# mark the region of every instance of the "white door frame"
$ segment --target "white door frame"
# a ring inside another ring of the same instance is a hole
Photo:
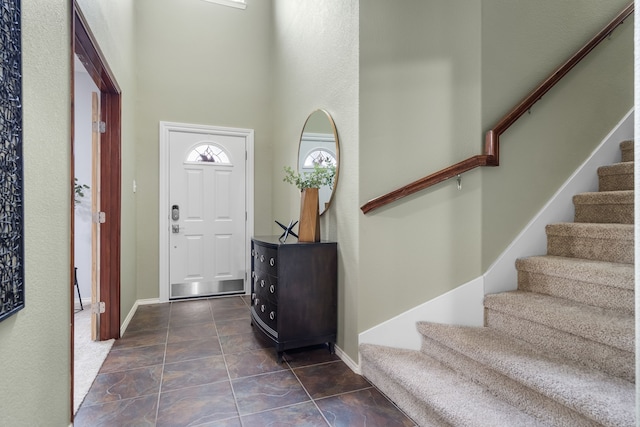
[[[246,196],[245,249],[246,258],[245,273],[245,294],[250,293],[250,284],[248,273],[251,267],[250,247],[251,237],[253,236],[254,220],[254,130],[250,129],[232,128],[205,125],[178,123],[161,121],[159,125],[159,257],[159,302],[169,302],[169,271],[170,263],[169,248],[170,230],[169,187],[169,144],[171,132],[200,132],[209,134],[245,137],[246,145],[245,192]]]

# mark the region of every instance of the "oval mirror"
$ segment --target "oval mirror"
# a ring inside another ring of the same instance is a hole
[[[329,113],[319,108],[310,114],[304,124],[300,140],[298,154],[298,173],[304,173],[313,172],[315,165],[326,167],[333,165],[336,169],[332,185],[319,188],[319,212],[321,216],[330,206],[338,180],[339,170],[339,144],[337,132],[334,121]]]

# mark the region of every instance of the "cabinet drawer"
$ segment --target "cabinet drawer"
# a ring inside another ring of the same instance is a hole
[[[251,265],[252,269],[252,295],[251,314],[252,324],[273,341],[280,361],[283,352],[289,349],[312,345],[329,343],[330,350],[336,339],[337,318],[337,244],[333,242],[302,243],[296,242],[281,242],[277,236],[252,237]]]
[[[277,289],[278,287],[277,282],[277,278],[268,274],[258,271],[253,272],[254,278],[253,292],[262,299],[271,301],[277,304]]]
[[[255,271],[262,271],[272,275],[273,276],[277,276],[277,250],[274,248],[266,247],[258,245],[254,245],[252,252],[253,258],[253,265]]]
[[[267,300],[263,300],[256,296],[254,303],[251,310],[253,315],[260,321],[267,326],[267,331],[276,338],[278,337],[277,328],[277,305],[272,302]]]

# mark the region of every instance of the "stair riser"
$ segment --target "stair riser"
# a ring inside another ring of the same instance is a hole
[[[625,174],[621,175],[615,175],[599,176],[599,191],[615,191],[630,190],[634,190],[634,178],[633,174]]]
[[[523,271],[518,271],[518,289],[526,291],[555,296],[603,308],[619,310],[633,315],[635,310],[634,295],[633,290],[623,289],[606,286],[594,283],[585,282],[543,274]]]
[[[633,141],[627,141],[629,142],[624,142],[620,144],[620,146],[622,162],[629,162],[634,161],[634,146]]]
[[[430,427],[448,427],[450,424],[442,420],[430,407],[420,400],[413,394],[409,392],[395,381],[392,377],[382,370],[377,368],[373,363],[363,358],[361,361],[362,374],[382,392],[401,408],[409,417],[421,426]]]
[[[591,368],[599,370],[631,382],[635,382],[635,354],[599,343],[537,323],[486,308],[485,313],[486,326],[496,329],[537,346],[552,354],[560,355],[582,363]]]
[[[601,239],[578,236],[547,235],[547,254],[550,255],[586,259],[622,263],[634,263],[634,247],[633,240]]]
[[[633,204],[576,204],[574,222],[587,223],[606,223],[629,224],[634,224],[634,208]]]
[[[561,404],[505,376],[491,368],[457,352],[423,335],[422,351],[468,378],[490,390],[493,394],[497,396],[523,411],[537,417],[550,425],[565,425],[598,426],[599,424],[589,419]]]

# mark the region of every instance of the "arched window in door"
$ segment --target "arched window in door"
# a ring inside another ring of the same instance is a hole
[[[208,163],[229,164],[231,163],[228,154],[220,147],[213,144],[203,144],[194,148],[188,155],[186,161],[189,162],[203,162]]]

